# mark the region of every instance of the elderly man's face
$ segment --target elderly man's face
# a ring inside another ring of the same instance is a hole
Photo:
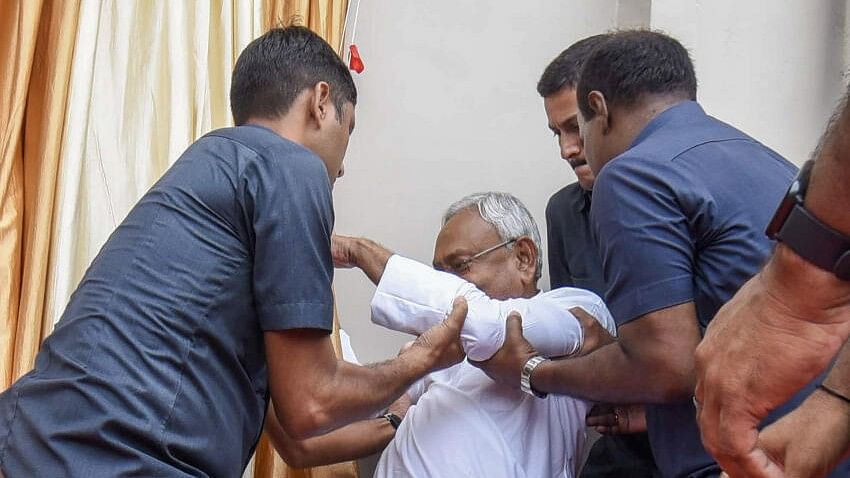
[[[514,252],[506,247],[500,247],[469,262],[464,263],[473,256],[492,247],[504,242],[493,226],[483,220],[476,208],[468,208],[458,213],[449,220],[441,230],[436,240],[433,262],[435,269],[455,274],[474,284],[491,298],[498,299],[520,298],[525,293],[519,261]]]

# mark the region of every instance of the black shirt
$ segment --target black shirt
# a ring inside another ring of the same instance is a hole
[[[603,298],[606,291],[601,260],[591,234],[590,219],[591,192],[585,190],[576,182],[561,189],[551,197],[547,205],[546,214],[548,245],[548,259],[551,289],[568,286],[590,290]]]

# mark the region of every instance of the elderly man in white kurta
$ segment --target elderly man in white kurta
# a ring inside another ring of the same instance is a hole
[[[371,303],[373,323],[417,335],[445,319],[455,296],[465,296],[470,310],[460,339],[471,361],[489,359],[503,344],[506,317],[514,310],[522,314],[524,335],[543,356],[558,357],[583,353],[608,334],[615,335],[615,324],[601,298],[588,291],[566,287],[541,294],[537,289],[541,266],[538,229],[528,211],[515,197],[501,193],[485,193],[466,197],[448,209],[435,249],[434,268],[394,254],[369,240],[338,237],[334,240],[335,258],[339,266],[359,266],[379,286]],[[375,477],[576,477],[585,436],[585,417],[592,403],[564,396],[541,397],[496,383],[466,361],[453,367],[430,375],[413,386],[409,392],[414,402],[380,459]],[[580,308],[599,322],[583,323],[570,310],[583,317],[575,308]]]

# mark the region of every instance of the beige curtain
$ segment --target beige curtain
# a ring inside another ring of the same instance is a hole
[[[172,1],[168,0],[82,0],[70,87],[70,94],[59,171],[59,180],[50,255],[45,320],[55,324],[89,264],[114,228],[120,223],[138,199],[195,139],[212,129],[232,125],[228,103],[229,81],[236,58],[247,43],[261,32],[259,3],[231,0]]]
[[[230,75],[240,50],[269,26],[292,21],[296,17],[340,48],[346,0],[284,2],[261,0],[0,0],[0,160],[0,390],[31,368],[41,340],[52,331],[76,285],[110,233],[138,199],[190,143],[209,130],[232,124],[228,103]],[[264,439],[258,450],[256,469],[247,470],[257,477],[357,477],[354,463],[306,470],[287,469]],[[334,333],[335,347],[339,354],[339,338]]]
[[[294,19],[299,19],[298,23],[306,26],[320,35],[339,53],[342,47],[343,35],[348,0],[262,0],[264,5],[264,30],[273,27],[292,23]]]
[[[33,367],[35,354],[45,333],[53,325],[43,320],[43,308],[59,154],[65,117],[65,110],[79,7],[78,2],[70,1],[59,4],[49,0],[0,0],[0,134],[0,375],[0,389],[4,389]]]

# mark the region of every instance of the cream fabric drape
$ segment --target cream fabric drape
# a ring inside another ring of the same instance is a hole
[[[52,1],[28,0],[0,0],[0,158],[0,391],[31,369],[45,329],[50,330],[51,325],[42,320],[49,245],[59,154],[77,22],[78,5],[75,1],[59,5]]]
[[[228,98],[232,68],[243,47],[268,27],[298,19],[340,48],[347,0],[324,0],[287,2],[268,0],[0,0],[0,143],[0,325],[0,390],[31,368],[40,342],[52,329],[89,264],[107,238],[141,196],[190,143],[209,130],[231,125]],[[264,439],[258,450],[256,473],[252,464],[245,475],[260,477],[357,477],[354,463],[304,470],[288,469]],[[338,334],[334,333],[335,347],[339,353]]]
[[[262,0],[264,5],[264,30],[274,27],[291,23],[295,19],[299,19],[298,23],[306,26],[320,35],[340,54],[342,45],[348,0]]]
[[[61,157],[45,318],[53,324],[58,320],[72,292],[101,246],[139,198],[195,139],[212,129],[232,124],[228,104],[230,75],[237,56],[247,43],[261,32],[260,2],[213,0],[184,1],[156,0],[135,1],[82,0],[70,86],[71,90]]]

